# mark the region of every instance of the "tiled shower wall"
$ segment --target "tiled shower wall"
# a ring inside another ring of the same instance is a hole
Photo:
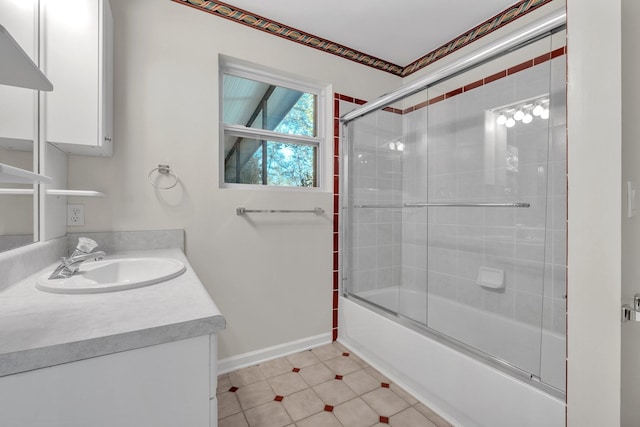
[[[394,111],[382,110],[366,116],[356,122],[350,129],[354,143],[350,154],[350,164],[353,169],[349,175],[350,197],[358,207],[353,210],[352,243],[351,273],[353,290],[359,292],[397,286],[401,286],[402,240],[402,215],[399,209],[386,209],[370,208],[365,206],[397,205],[402,203],[403,166],[403,152],[389,149],[389,145],[402,140],[403,116]]]
[[[459,201],[495,203],[525,202],[532,203],[529,209],[505,208],[453,208],[404,209],[402,238],[402,286],[437,295],[536,326],[540,324],[561,334],[565,333],[566,226],[565,67],[564,56],[518,72],[404,115],[407,147],[404,154],[403,202],[436,202]],[[551,120],[536,119],[528,125],[520,123],[510,130],[495,125],[495,118],[487,115],[489,110],[547,93],[551,94]],[[484,289],[476,283],[481,266],[504,271],[504,290]],[[507,151],[511,153],[509,166],[505,162]],[[498,141],[490,141],[498,133]]]

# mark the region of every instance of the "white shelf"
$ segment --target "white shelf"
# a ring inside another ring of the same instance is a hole
[[[94,197],[99,197],[101,198],[106,197],[106,194],[97,191],[85,190],[77,190],[55,189],[47,189],[46,192],[47,195],[66,196]]]
[[[0,69],[0,84],[3,84],[38,90],[49,91],[53,90],[52,84],[37,66],[33,62],[20,46],[4,27],[0,24],[0,57],[3,58],[3,65]]]
[[[52,178],[8,165],[0,163],[0,183],[30,184],[37,182],[43,182],[47,183],[54,182]]]

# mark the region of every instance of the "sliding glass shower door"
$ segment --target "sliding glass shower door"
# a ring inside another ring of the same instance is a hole
[[[566,236],[565,77],[563,32],[531,43],[523,48],[438,83],[382,109],[353,120],[345,127],[347,138],[346,197],[343,201],[345,224],[345,289],[348,296],[372,305],[408,324],[523,378],[530,378],[562,392],[564,385]]]

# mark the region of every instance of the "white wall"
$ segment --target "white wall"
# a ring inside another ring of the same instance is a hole
[[[620,361],[621,221],[621,67],[620,0],[568,0],[568,259],[568,427],[589,427],[618,426],[620,422]]]
[[[324,192],[253,191],[220,189],[218,179],[218,54],[228,55],[331,84],[334,91],[365,99],[393,90],[401,82],[398,78],[169,1],[141,0],[111,0],[115,26],[114,156],[110,159],[69,156],[69,188],[98,190],[108,193],[107,199],[69,199],[69,203],[84,203],[86,227],[73,227],[73,232],[175,228],[185,228],[187,256],[227,320],[228,329],[220,334],[219,357],[224,358],[331,331],[332,261],[331,187]],[[328,213],[322,218],[306,215],[237,217],[234,211],[237,207],[307,209],[320,206]],[[180,176],[180,185],[173,190],[157,191],[147,182],[147,173],[160,163],[168,163]]]
[[[637,45],[640,40],[640,3],[636,0],[622,0],[622,82],[624,89],[622,96],[622,184],[624,189],[627,181],[634,181],[636,188],[640,186],[640,127],[638,116],[640,109],[640,86],[637,82],[637,77],[640,72],[640,59],[637,54]],[[638,424],[637,405],[640,400],[640,370],[637,365],[640,358],[640,324],[630,323],[622,325],[622,364],[621,427],[633,427]],[[632,305],[633,295],[640,292],[640,263],[637,262],[640,257],[640,212],[636,212],[636,216],[630,219],[626,215],[626,201],[623,201],[622,232],[622,303]],[[623,192],[623,198],[627,195]]]

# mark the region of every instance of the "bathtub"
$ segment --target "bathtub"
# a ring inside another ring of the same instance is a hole
[[[473,356],[454,348],[394,320],[393,316],[376,311],[341,295],[339,302],[339,340],[420,400],[438,412],[456,426],[473,427],[561,427],[565,425],[565,403],[561,393],[547,393],[526,380],[521,380]],[[518,322],[508,320],[441,297],[429,295],[429,324],[434,328],[478,348],[490,345],[492,354],[513,362],[522,368],[533,367],[538,363],[532,348],[528,347],[532,342],[540,342],[540,330]],[[421,323],[425,323],[427,312],[427,299],[424,292],[388,288],[368,292],[359,296],[396,312],[399,305],[406,315]],[[564,337],[545,331],[541,337],[544,348],[541,375],[545,382],[560,388],[564,382]],[[508,345],[501,338],[506,334],[519,340]]]

